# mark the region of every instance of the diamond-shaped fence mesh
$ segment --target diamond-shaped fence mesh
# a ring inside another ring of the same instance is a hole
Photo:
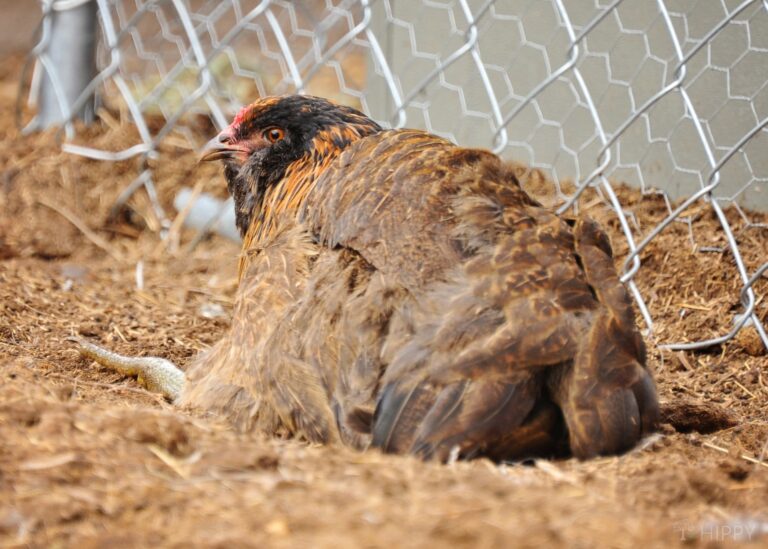
[[[387,126],[423,128],[464,145],[484,147],[552,174],[554,203],[563,211],[574,206],[584,190],[593,188],[612,208],[627,243],[622,276],[629,285],[647,327],[652,330],[655,312],[652,296],[642,295],[634,281],[644,267],[644,251],[672,226],[686,228],[677,244],[700,254],[719,253],[729,262],[728,276],[738,277],[740,292],[732,297],[717,338],[688,333],[689,344],[670,345],[674,348],[701,347],[730,340],[743,326],[751,325],[768,348],[765,326],[768,304],[758,288],[768,268],[768,251],[757,249],[750,232],[768,229],[755,211],[768,211],[768,0],[304,0],[96,0],[100,27],[97,76],[81,97],[83,103],[94,93],[104,104],[126,108],[138,130],[135,146],[110,151],[65,144],[69,152],[106,160],[152,156],[167,136],[182,137],[196,148],[204,141],[189,120],[205,115],[220,129],[241,105],[263,95],[299,92],[322,95],[359,108]],[[55,82],[44,22],[60,11],[84,4],[79,0],[44,0],[41,40],[34,51],[40,68]],[[635,205],[623,204],[617,191],[619,181],[640,190],[644,200],[658,200],[666,210],[665,220],[648,225]],[[121,198],[144,189],[155,202],[151,170],[144,170]],[[717,219],[718,234],[699,234],[701,216]],[[723,274],[690,272],[691,278]]]

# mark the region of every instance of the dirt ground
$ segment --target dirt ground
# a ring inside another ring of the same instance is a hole
[[[123,378],[81,358],[64,338],[78,333],[125,353],[165,356],[183,366],[196,352],[211,345],[226,330],[235,286],[236,245],[213,236],[192,249],[193,234],[174,226],[166,243],[157,237],[159,223],[143,193],[136,194],[128,211],[110,220],[109,211],[118,193],[138,174],[136,162],[100,163],[61,153],[55,132],[22,138],[13,121],[19,59],[0,61],[0,481],[0,547],[264,547],[568,546],[573,547],[768,545],[768,435],[768,360],[753,331],[706,352],[674,353],[651,345],[650,362],[658,383],[666,420],[659,434],[628,455],[582,462],[572,460],[499,465],[483,460],[441,466],[412,459],[235,433],[215,418],[174,407]],[[718,334],[738,308],[738,285],[728,253],[691,253],[687,227],[676,223],[648,248],[637,284],[657,317],[656,337],[665,341]],[[153,166],[161,201],[168,211],[174,191],[184,184],[222,195],[225,186],[216,166],[197,167],[193,153],[172,137]],[[123,112],[102,113],[101,123],[80,132],[77,141],[115,150],[134,142]],[[648,227],[666,213],[662,200],[622,189],[621,198]],[[768,230],[744,232],[747,265],[752,269],[765,260]],[[585,209],[608,224],[619,256],[624,252],[615,222],[594,195],[585,197]],[[704,209],[690,213],[703,237],[718,240],[715,221]],[[141,261],[143,289],[137,287],[137,265]],[[768,307],[760,300],[756,311],[765,319]],[[537,188],[536,177],[528,177],[527,186]],[[757,287],[766,296],[768,280]]]

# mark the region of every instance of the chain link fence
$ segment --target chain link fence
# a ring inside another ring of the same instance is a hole
[[[672,224],[685,224],[694,253],[722,253],[733,262],[741,291],[733,300],[740,306],[730,321],[723,319],[721,336],[704,340],[688,333],[689,343],[663,342],[671,349],[701,348],[727,341],[750,324],[768,349],[765,325],[766,303],[754,288],[768,270],[768,251],[744,248],[759,245],[745,235],[768,228],[755,211],[768,212],[768,0],[304,0],[42,0],[43,17],[29,97],[39,103],[41,88],[53,89],[67,135],[74,134],[73,118],[94,101],[127,109],[138,131],[137,143],[122,150],[105,150],[65,143],[68,152],[105,161],[153,157],[169,135],[199,148],[205,139],[190,121],[202,115],[222,129],[241,105],[263,95],[299,92],[322,95],[359,108],[389,127],[420,127],[465,145],[485,147],[551,174],[560,212],[573,207],[584,190],[593,187],[612,208],[628,246],[622,272],[650,332],[655,316],[635,282],[643,251]],[[64,11],[95,5],[99,28],[95,74],[76,97],[66,94],[66,75],[56,61],[56,21]],[[626,182],[647,197],[662,197],[667,216],[650,227],[618,198],[616,182]],[[134,192],[147,192],[160,219],[168,219],[156,197],[151,170],[145,167],[118,200],[125,202]],[[715,239],[696,234],[702,209],[717,220],[719,233]],[[27,128],[42,126],[39,116]]]

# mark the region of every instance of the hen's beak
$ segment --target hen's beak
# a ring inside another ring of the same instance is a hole
[[[206,162],[230,158],[236,153],[241,152],[242,149],[232,143],[232,135],[226,129],[204,145],[197,162]]]

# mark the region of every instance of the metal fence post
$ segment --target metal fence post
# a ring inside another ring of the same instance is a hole
[[[50,34],[45,49],[48,65],[43,67],[39,101],[39,110],[34,125],[36,130],[58,125],[67,121],[66,113],[62,111],[62,103],[70,108],[96,75],[97,2],[90,0],[52,0],[48,14],[50,25],[46,28]],[[89,123],[94,120],[95,98],[91,98],[83,104],[79,111],[73,114],[73,118],[79,118]]]

